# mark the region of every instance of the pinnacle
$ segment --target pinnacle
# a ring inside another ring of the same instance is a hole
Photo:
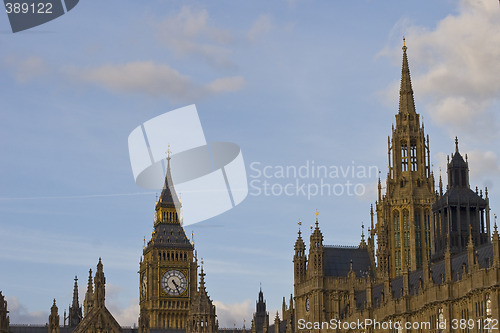
[[[415,109],[413,91],[412,87],[409,67],[407,55],[406,51],[407,49],[404,38],[403,55],[403,59],[401,79],[400,94],[399,109],[399,113],[404,113],[408,114],[411,113],[415,113]]]

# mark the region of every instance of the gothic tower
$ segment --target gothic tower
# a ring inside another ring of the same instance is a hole
[[[386,185],[386,193],[382,197],[380,178],[378,188],[378,200],[376,205],[377,223],[375,229],[378,245],[377,255],[378,263],[378,273],[380,277],[388,276],[392,278],[401,275],[404,268],[414,271],[422,266],[423,256],[431,251],[433,242],[433,233],[431,229],[431,208],[436,196],[434,192],[434,177],[430,167],[430,161],[429,138],[424,136],[424,127],[420,125],[420,115],[416,113],[407,55],[407,48],[404,44],[399,103],[399,111],[396,115],[396,127],[392,131],[392,139],[388,138],[388,169]]]
[[[68,311],[69,319],[69,327],[75,327],[79,324],[82,319],[82,309],[79,303],[78,294],[78,286],[77,282],[78,280],[76,276],[75,275],[75,279],[72,304],[69,308],[69,313]]]
[[[433,207],[435,236],[434,242],[435,246],[435,250],[432,257],[433,260],[441,259],[448,245],[452,254],[461,252],[466,250],[470,239],[472,245],[477,246],[485,244],[490,242],[490,221],[488,192],[486,187],[485,192],[485,198],[483,198],[483,191],[479,192],[476,186],[476,193],[470,189],[469,180],[469,170],[467,156],[465,161],[459,151],[458,138],[455,138],[455,152],[448,161],[447,168],[448,182],[447,191],[443,195],[442,182],[440,178],[439,194],[438,198]]]
[[[171,175],[170,152],[167,161],[167,168],[164,186],[155,208],[154,229],[151,238],[143,250],[143,257],[140,262],[139,274],[140,282],[140,323],[145,323],[152,329],[186,329],[191,300],[196,291],[196,284],[197,264],[193,246],[188,239],[182,226],[181,205],[174,188]]]
[[[259,333],[264,332],[266,326],[269,321],[269,315],[266,309],[266,302],[264,299],[262,289],[261,287],[258,296],[258,300],[256,303],[256,311],[254,314],[252,322],[252,326],[255,330],[255,332]]]

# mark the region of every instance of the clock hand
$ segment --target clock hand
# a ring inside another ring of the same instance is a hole
[[[176,280],[172,280],[172,282],[174,285],[179,295],[180,295],[180,292],[179,287],[175,281]]]

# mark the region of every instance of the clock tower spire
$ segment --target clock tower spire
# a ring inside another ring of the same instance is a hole
[[[140,315],[139,322],[148,322],[148,329],[186,329],[191,301],[196,292],[197,270],[197,263],[194,254],[194,246],[189,240],[182,226],[182,219],[181,204],[174,187],[171,172],[171,160],[169,147],[167,159],[167,167],[164,185],[160,196],[155,206],[154,227],[151,237],[144,247],[139,269],[140,287]]]

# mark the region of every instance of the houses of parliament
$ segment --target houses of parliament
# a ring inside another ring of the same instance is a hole
[[[406,48],[404,44],[398,112],[388,142],[388,168],[384,194],[379,178],[377,202],[370,208],[371,222],[366,239],[364,233],[358,246],[333,246],[324,244],[318,216],[312,231],[307,249],[300,228],[293,250],[294,293],[286,303],[284,297],[281,314],[268,314],[262,290],[260,290],[250,328],[230,329],[239,333],[352,332],[489,332],[499,329],[500,281],[500,239],[496,224],[490,231],[490,206],[487,190],[470,189],[468,157],[460,152],[458,138],[453,145],[454,152],[448,157],[446,182],[439,176],[437,187],[431,166],[429,136],[424,134],[424,127],[416,110]],[[100,258],[95,273],[89,272],[87,291],[80,306],[76,277],[72,304],[64,315],[62,325],[55,299],[47,325],[41,327],[9,325],[8,307],[4,297],[0,292],[0,333],[213,333],[229,330],[218,327],[216,309],[207,293],[204,280],[203,262],[198,260],[194,246],[189,240],[182,225],[181,205],[172,182],[169,155],[164,186],[155,208],[154,230],[143,251],[138,270],[140,311],[137,328],[122,328],[105,306],[105,278],[103,264]]]

